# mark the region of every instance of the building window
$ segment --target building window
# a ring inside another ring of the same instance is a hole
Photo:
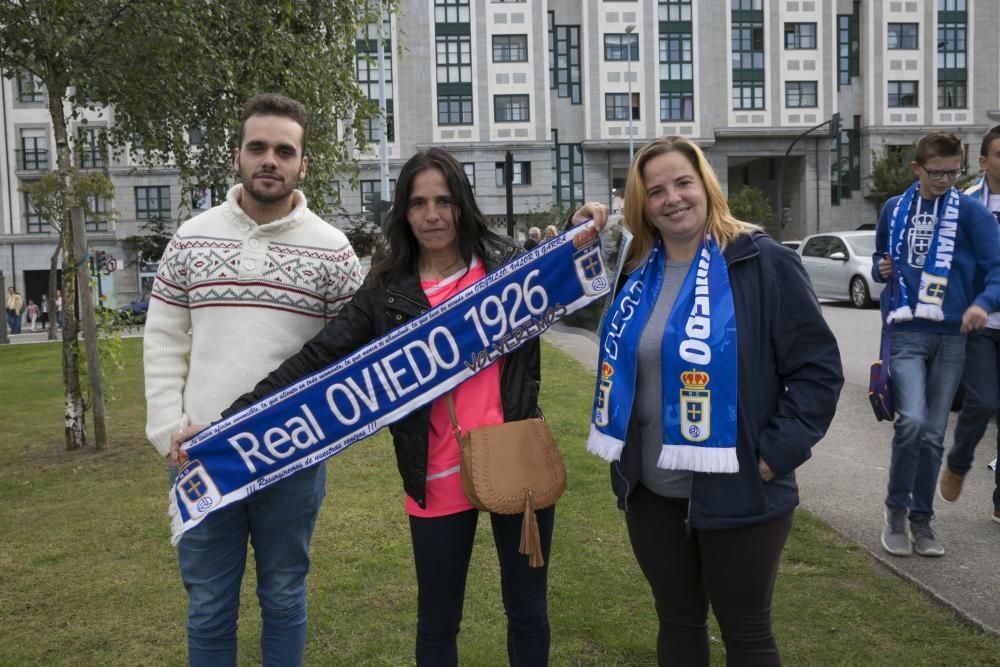
[[[812,22],[810,23],[785,23],[784,33],[785,39],[785,49],[790,50],[813,49],[817,49],[816,32],[817,23]]]
[[[761,11],[763,8],[763,0],[733,0],[732,5],[732,11]]]
[[[625,33],[616,33],[614,34],[605,34],[604,39],[604,59],[607,61],[639,61],[639,56],[638,35]]]
[[[515,186],[520,185],[531,185],[531,163],[528,161],[521,162],[515,161],[512,164],[512,177],[511,184]],[[504,188],[506,185],[504,177],[504,162],[495,162],[495,183],[497,188]]]
[[[493,35],[493,62],[528,62],[527,35]]]
[[[469,162],[464,162],[460,164],[462,164],[463,170],[469,182],[471,188],[474,193],[475,191],[476,184],[475,173],[475,163]]]
[[[693,92],[675,91],[667,91],[660,94],[660,121],[693,121]]]
[[[967,108],[967,85],[965,81],[946,81],[938,83],[938,108],[945,109],[963,109]]]
[[[44,102],[44,86],[39,78],[34,73],[24,70],[19,70],[17,78],[17,89],[18,101],[23,103]]]
[[[788,108],[814,108],[818,106],[817,97],[817,81],[789,81],[785,83],[785,106]]]
[[[79,169],[103,169],[106,165],[106,146],[103,128],[79,127],[77,134],[77,149]]]
[[[660,80],[689,81],[693,79],[693,72],[692,37],[690,33],[676,33],[659,37]]]
[[[20,157],[17,167],[23,170],[45,170],[49,169],[48,144],[45,130],[37,130],[29,131],[22,131]]]
[[[639,93],[632,93],[631,104],[628,93],[609,93],[605,95],[606,120],[629,120],[631,111],[631,120],[640,120],[640,110]]]
[[[342,206],[340,181],[336,180],[330,180],[330,189],[324,193],[324,201],[326,206],[328,218],[329,220],[329,215]]]
[[[859,61],[860,46],[858,36],[858,23],[855,15],[838,15],[838,87],[844,85],[850,85],[851,77],[859,76],[860,72]]]
[[[734,110],[757,110],[764,109],[764,86],[763,82],[744,81],[734,83],[732,91]]]
[[[553,203],[571,209],[577,209],[584,202],[584,184],[582,146],[578,144],[565,143],[560,144],[558,140],[558,132],[553,129],[552,134],[553,143],[552,156],[553,178]]]
[[[966,12],[966,0],[938,0],[938,11]]]
[[[471,125],[473,122],[473,101],[471,95],[449,95],[443,96],[439,95],[437,100],[438,108],[438,125]]]
[[[966,25],[962,23],[939,24],[937,32],[938,36],[937,45],[937,68],[942,69],[966,69]]]
[[[757,69],[764,69],[764,31],[762,23],[754,22],[733,23],[732,36],[732,65],[734,70]]]
[[[375,39],[358,41],[359,52],[356,58],[356,67],[358,84],[368,99],[374,102],[379,99],[379,92],[377,52],[378,45]],[[392,90],[393,75],[392,48],[388,40],[383,40],[383,71],[386,106],[384,121],[387,141],[391,142],[395,141],[394,130],[394,108]],[[369,142],[380,142],[383,120],[377,117],[367,119],[363,122],[365,137]],[[373,24],[372,29],[378,26]]]
[[[582,77],[580,39],[580,25],[556,25],[553,18],[554,14],[550,11],[550,42],[553,46],[550,58],[552,63],[550,86],[557,89],[558,96],[562,98],[569,98],[572,104],[582,104],[582,90],[581,81]]]
[[[435,12],[435,23],[469,23],[470,17],[469,0],[434,0]]]
[[[892,108],[911,107],[918,107],[918,82],[914,81],[889,81],[887,85],[888,95],[888,107]]]
[[[102,198],[95,195],[88,198],[88,210],[85,216],[85,227],[88,232],[104,232],[108,231],[108,213],[107,202]]]
[[[471,48],[471,37],[460,35],[458,36],[437,36],[436,41],[436,52],[437,80],[438,84],[445,83],[472,83]]]
[[[526,122],[530,120],[529,101],[529,95],[496,95],[494,98],[494,116],[495,122]]]
[[[891,50],[904,49],[910,50],[918,48],[919,23],[889,23],[887,35],[887,48]]]
[[[140,220],[156,219],[165,220],[171,220],[170,186],[139,186],[135,189],[136,218]]]
[[[26,232],[30,234],[44,234],[49,232],[48,225],[42,221],[40,214],[35,208],[33,200],[30,194],[26,192],[23,193],[24,215],[26,226]]]
[[[691,0],[659,0],[659,21],[672,22],[687,22],[691,21],[692,12],[691,9]]]
[[[374,180],[360,180],[360,186],[361,200],[363,209],[370,201],[381,199],[385,201],[391,201],[393,197],[396,183],[396,179],[389,179],[389,191],[388,198],[383,198],[381,194],[381,182],[379,178]]]

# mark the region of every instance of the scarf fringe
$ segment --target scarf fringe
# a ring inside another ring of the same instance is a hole
[[[688,470],[696,472],[713,473],[739,473],[739,465],[735,446],[723,447],[704,447],[685,445],[664,445],[657,463],[657,467],[670,470]]]
[[[177,502],[177,498],[172,487],[168,495],[168,503],[167,514],[170,519],[171,535],[170,540],[171,546],[176,547],[178,544],[184,532],[183,520]]]
[[[886,323],[905,322],[911,321],[914,317],[912,309],[908,306],[904,305],[891,311],[886,319]]]
[[[915,317],[935,321],[944,321],[944,314],[942,308],[936,304],[918,303],[916,307]]]
[[[596,426],[591,424],[586,447],[588,452],[598,456],[609,462],[619,461],[624,445],[624,441],[598,431]]]

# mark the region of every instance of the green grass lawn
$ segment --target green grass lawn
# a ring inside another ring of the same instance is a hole
[[[0,347],[0,644],[0,665],[179,665],[185,662],[185,598],[168,538],[165,464],[145,440],[140,339],[124,340],[126,370],[114,377],[114,397],[109,403],[111,446],[105,453],[64,451],[58,343]],[[651,597],[631,554],[622,517],[613,504],[606,464],[583,451],[592,389],[588,373],[558,350],[543,346],[543,406],[565,456],[569,476],[568,491],[559,503],[550,572],[552,665],[654,665],[655,621]],[[800,510],[784,557],[774,600],[776,631],[786,665],[997,665],[1000,639],[979,631],[881,567],[861,549],[837,537],[825,523]],[[402,494],[388,437],[381,434],[350,449],[331,462],[328,495],[313,539],[306,663],[312,665],[411,665],[415,612],[415,584]],[[504,621],[488,520],[480,523],[459,647],[463,665],[504,665]],[[244,587],[240,645],[240,664],[259,664],[258,622],[251,563]],[[713,665],[725,664],[717,627],[712,625]]]

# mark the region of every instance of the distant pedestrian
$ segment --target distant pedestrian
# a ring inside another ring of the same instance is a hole
[[[965,352],[966,356],[963,377],[965,395],[954,433],[954,443],[947,456],[947,462],[941,474],[940,495],[945,502],[956,502],[961,492],[965,476],[972,466],[975,449],[984,434],[992,416],[996,415],[1000,424],[1000,332],[1000,311],[994,311],[989,316],[985,327],[968,335]],[[989,209],[1000,224],[1000,125],[992,128],[983,138],[979,162],[983,175],[976,184],[966,190],[966,194],[976,198]],[[1000,524],[1000,471],[995,471],[992,520]],[[998,429],[997,446],[1000,452],[1000,429]]]
[[[63,325],[63,302],[61,290],[56,290],[55,307],[56,308],[55,315],[55,319],[58,329],[61,330]]]
[[[544,241],[547,241],[555,237],[558,233],[558,228],[554,225],[549,225],[545,228],[544,237]]]
[[[12,286],[8,288],[8,293],[5,304],[5,310],[7,317],[7,322],[11,334],[17,334],[21,333],[21,315],[24,309],[22,296],[17,292],[15,287]]]
[[[524,242],[523,246],[526,251],[529,251],[538,246],[541,240],[541,230],[537,227],[534,226],[529,228],[528,233],[528,239]]]
[[[28,305],[25,311],[30,325],[31,332],[36,332],[36,320],[38,319],[39,311],[38,307],[30,298],[28,301]]]
[[[50,305],[46,294],[41,295],[40,310],[40,320],[43,331],[48,327],[49,319],[49,307]]]
[[[943,452],[943,441],[950,407],[962,373],[965,354],[965,334],[983,328],[991,311],[1000,310],[1000,233],[994,217],[979,201],[959,192],[953,184],[962,172],[963,143],[952,133],[932,132],[919,140],[910,167],[917,179],[904,194],[888,199],[878,220],[872,277],[883,283],[898,269],[900,294],[893,299],[886,290],[880,303],[887,322],[892,324],[890,366],[896,410],[881,545],[891,555],[943,556],[945,550],[931,526],[934,499]],[[975,287],[977,279],[984,274],[986,287]]]

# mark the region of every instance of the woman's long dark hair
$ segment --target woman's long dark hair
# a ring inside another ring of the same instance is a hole
[[[374,287],[383,291],[393,276],[403,273],[416,273],[420,249],[406,216],[413,183],[416,176],[427,169],[435,169],[441,172],[445,178],[452,200],[453,213],[460,255],[466,264],[470,263],[474,255],[482,252],[482,239],[487,230],[486,220],[475,201],[471,186],[461,165],[447,152],[438,147],[416,152],[406,163],[399,174],[391,208],[386,223],[387,252],[371,269],[369,280]]]

